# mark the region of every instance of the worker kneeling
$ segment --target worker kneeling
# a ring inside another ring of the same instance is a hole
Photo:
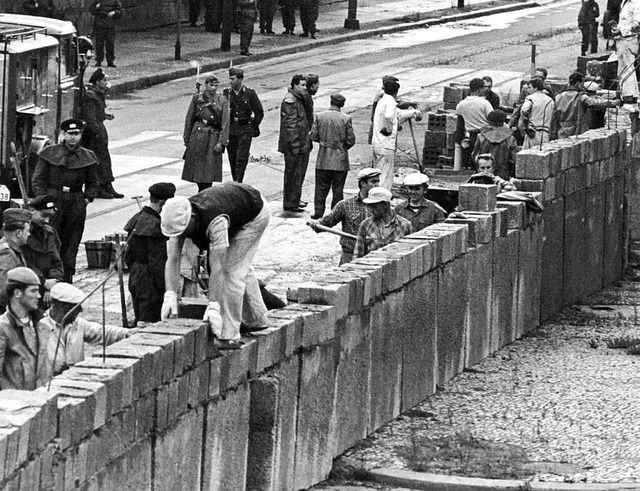
[[[163,320],[178,315],[178,296],[181,252],[186,238],[190,238],[200,250],[208,250],[210,272],[208,293],[209,303],[203,319],[209,323],[213,333],[218,339],[218,349],[233,349],[241,347],[240,334],[241,320],[247,330],[258,330],[266,327],[267,312],[252,265],[261,238],[269,223],[270,213],[268,206],[257,189],[243,183],[227,182],[204,190],[189,198],[178,196],[168,200],[161,211],[161,226],[163,234],[169,237],[165,275],[166,290],[161,314]]]

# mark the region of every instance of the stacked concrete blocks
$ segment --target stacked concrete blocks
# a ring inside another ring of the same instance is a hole
[[[428,112],[426,120],[426,130],[424,140],[422,161],[423,165],[442,167],[452,167],[453,161],[455,146],[455,137],[458,115],[454,112]]]

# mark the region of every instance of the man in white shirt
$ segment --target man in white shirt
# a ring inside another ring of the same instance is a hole
[[[638,35],[640,32],[640,0],[624,0],[621,5],[619,20],[617,25],[612,25],[611,31],[616,41],[618,60],[618,79],[623,105],[623,107],[632,113],[638,113],[638,88],[636,72],[634,66],[635,59],[638,57],[639,50]]]
[[[485,81],[481,78],[475,78],[470,81],[469,88],[471,93],[456,106],[456,111],[458,115],[458,122],[456,136],[455,140],[462,145],[462,167],[467,168],[473,167],[473,163],[471,158],[471,154],[481,129],[489,125],[488,116],[493,109],[492,105],[486,98]]]

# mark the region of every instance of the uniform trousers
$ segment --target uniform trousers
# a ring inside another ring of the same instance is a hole
[[[597,53],[598,45],[598,23],[593,23],[591,24],[587,24],[581,31],[582,35],[581,50],[583,57],[587,52],[590,45],[590,53]]]
[[[86,213],[86,205],[83,192],[75,192],[67,193],[61,192],[56,196],[57,202],[57,210],[51,222],[51,224],[58,234],[61,242],[60,255],[63,265],[65,282],[75,274],[77,254],[82,237],[85,225]]]
[[[288,152],[284,153],[285,167],[284,175],[283,198],[283,208],[288,209],[299,208],[302,191],[302,187],[309,161],[309,151],[296,154]]]
[[[129,279],[129,290],[132,296],[132,301],[136,322],[157,322],[161,320],[161,312],[164,290],[157,287],[153,275],[148,264],[134,263],[131,269]]]
[[[269,33],[273,30],[273,26],[274,10],[275,4],[274,0],[260,0],[259,5],[259,24],[260,32]]]
[[[248,127],[241,130],[238,134],[230,135],[229,136],[227,151],[233,180],[237,182],[243,182],[244,175],[248,164],[253,131],[251,125],[244,125]]]
[[[108,64],[114,63],[115,58],[115,54],[114,50],[116,30],[114,26],[107,27],[105,26],[95,26],[94,29],[96,56],[96,63],[101,63],[105,58],[105,46],[106,48],[106,60]]]
[[[254,26],[255,18],[255,14],[251,15],[243,14],[238,14],[239,18],[240,42],[240,46],[241,52],[248,52],[253,35]]]
[[[332,201],[331,208],[335,207],[337,203],[343,200],[343,191],[348,172],[343,171],[316,169],[315,174],[315,184],[314,207],[315,215],[320,216],[324,215],[326,204],[326,199],[330,190],[332,191]]]
[[[300,20],[303,33],[315,34],[317,30],[316,27],[316,23],[318,16],[318,4],[317,0],[304,0],[299,4],[300,12]]]

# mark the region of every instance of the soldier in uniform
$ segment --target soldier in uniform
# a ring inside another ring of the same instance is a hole
[[[264,117],[263,107],[255,91],[243,84],[244,70],[232,67],[229,71],[230,83],[230,89],[225,89],[224,94],[229,101],[230,113],[230,121],[229,140],[227,150],[233,180],[242,183],[248,162],[252,137],[258,137],[260,133],[259,127]]]
[[[164,270],[167,257],[166,246],[167,238],[162,234],[160,214],[166,200],[175,196],[176,186],[165,182],[153,184],[149,189],[151,203],[131,218],[125,226],[125,230],[129,233],[130,238],[125,256],[125,260],[130,269],[129,282],[129,290],[132,296],[135,315],[135,325],[157,322],[161,320],[161,310],[165,288]]]
[[[31,199],[29,203],[32,213],[30,232],[27,242],[21,249],[27,265],[39,276],[41,284],[41,307],[49,305],[49,292],[55,284],[63,279],[63,267],[60,255],[60,240],[58,234],[50,224],[56,212],[55,199],[47,194],[39,197]]]
[[[249,49],[253,34],[254,24],[257,17],[256,0],[238,0],[237,13],[237,20],[240,36],[240,47],[242,56],[251,56]]]
[[[16,267],[22,266],[26,266],[26,260],[22,253],[21,249],[27,242],[30,231],[30,223],[32,216],[31,212],[27,210],[16,208],[8,208],[3,213],[3,236],[0,240],[0,311],[4,313],[7,303],[6,292],[8,271]]]
[[[123,12],[123,8],[120,0],[94,0],[90,8],[90,12],[94,15],[94,29],[96,52],[96,62],[95,66],[100,67],[105,55],[105,47],[106,49],[106,56],[107,66],[111,67],[115,67],[114,61],[115,57],[114,49],[116,30],[116,24],[121,17]]]
[[[49,195],[57,199],[57,211],[51,223],[61,239],[60,255],[63,263],[64,273],[63,280],[68,283],[72,282],[75,271],[76,258],[85,225],[86,211],[87,204],[93,201],[99,190],[97,171],[98,162],[94,153],[80,146],[80,142],[84,125],[82,120],[73,118],[63,121],[60,126],[64,140],[59,144],[47,146],[40,152],[32,180],[32,188],[36,196]]]

